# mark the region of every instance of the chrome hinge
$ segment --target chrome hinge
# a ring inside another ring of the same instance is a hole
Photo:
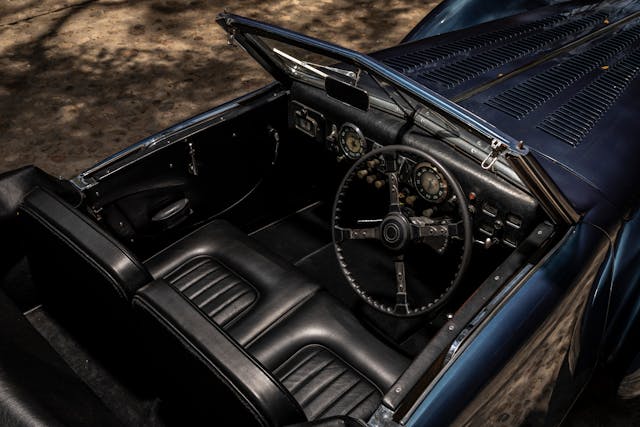
[[[508,145],[505,144],[497,139],[493,139],[491,143],[491,151],[483,161],[481,165],[483,169],[487,170],[492,168],[498,159],[501,154],[508,149]]]

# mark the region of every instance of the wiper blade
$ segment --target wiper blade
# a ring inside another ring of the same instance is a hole
[[[272,48],[272,51],[278,55],[299,66],[307,70],[312,72],[322,78],[328,77],[328,74],[318,69],[321,68],[348,77],[355,80],[357,77],[357,73],[351,71],[314,63],[300,60],[276,48]],[[297,69],[294,66],[293,71],[297,73]]]

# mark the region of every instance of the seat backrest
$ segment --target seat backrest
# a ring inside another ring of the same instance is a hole
[[[151,363],[159,374],[159,387],[167,401],[180,408],[180,425],[251,425],[270,426],[289,425],[307,421],[303,410],[290,392],[218,325],[202,313],[179,292],[164,280],[158,280],[145,286],[136,293],[132,302],[137,323],[144,332],[145,347],[150,353],[146,359]]]
[[[42,425],[55,426],[77,425],[106,426],[122,425],[90,389],[82,382],[42,336],[33,328],[29,322],[8,298],[0,291],[0,425],[7,426]]]
[[[124,247],[81,212],[51,192],[37,187],[23,199],[19,212],[24,227],[26,251],[34,279],[46,302],[54,307],[63,307],[67,310],[85,310],[91,312],[107,306],[118,311],[116,306],[127,307],[134,292],[143,285],[151,281],[151,277],[143,265]]]

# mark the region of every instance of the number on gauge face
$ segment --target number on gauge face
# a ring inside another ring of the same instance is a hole
[[[427,162],[423,162],[416,165],[413,172],[413,183],[416,190],[422,198],[433,203],[440,203],[446,199],[448,191],[448,184],[442,175],[434,166]]]
[[[338,135],[338,142],[341,149],[346,156],[351,159],[358,159],[368,151],[368,143],[359,128],[350,123],[346,123],[341,126]]]

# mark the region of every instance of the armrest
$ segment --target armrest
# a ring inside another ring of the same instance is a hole
[[[174,374],[181,386],[187,387],[191,395],[204,395],[202,400],[209,402],[210,412],[219,418],[221,409],[225,411],[230,408],[218,407],[220,395],[230,396],[229,390],[258,423],[272,425],[285,425],[307,420],[302,409],[292,396],[262,365],[180,293],[164,280],[156,280],[140,289],[133,298],[132,304],[137,315],[142,316],[142,331],[155,342],[150,343],[161,354],[170,355],[169,360],[160,361],[165,365],[161,372]],[[194,393],[193,387],[203,388]],[[185,359],[190,366],[185,366]]]

